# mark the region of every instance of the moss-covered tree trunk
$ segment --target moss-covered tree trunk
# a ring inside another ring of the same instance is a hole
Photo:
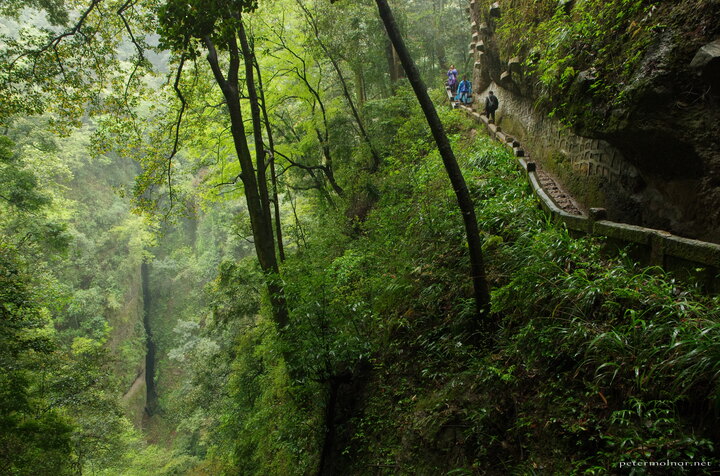
[[[268,145],[270,153],[269,161],[272,189],[272,199],[274,210],[275,231],[277,242],[278,253],[280,261],[283,262],[285,258],[283,239],[281,222],[279,198],[277,178],[275,167],[275,148],[272,130],[269,119],[265,97],[260,66],[256,56],[253,50],[253,62],[257,75],[260,94],[261,108],[264,123],[268,140]]]
[[[230,58],[227,78],[222,74],[214,42],[210,37],[203,38],[208,51],[208,59],[216,81],[221,89],[227,105],[231,124],[230,128],[241,169],[240,178],[243,184],[251,225],[256,253],[261,267],[267,276],[267,285],[274,319],[279,328],[284,328],[288,322],[288,311],[281,284],[277,278],[278,264],[276,257],[269,198],[265,171],[266,167],[264,159],[265,154],[262,141],[259,105],[254,82],[252,60],[243,29],[239,30],[246,66],[246,85],[251,101],[251,107],[256,146],[257,171],[253,163],[246,136],[246,132],[240,102],[239,76],[240,52],[234,35],[227,41]]]

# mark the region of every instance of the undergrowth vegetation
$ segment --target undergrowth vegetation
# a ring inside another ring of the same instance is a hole
[[[512,156],[455,112],[442,113],[477,205],[491,284],[495,335],[477,334],[461,220],[441,164],[418,110],[411,108],[387,135],[383,175],[355,183],[349,201],[366,201],[370,189],[377,197],[364,218],[351,218],[329,204],[314,208],[322,211],[297,223],[306,240],[285,263],[283,277],[292,311],[291,325],[279,336],[267,320],[265,303],[247,304],[254,271],[250,263],[226,266],[214,286],[215,316],[204,332],[213,338],[237,336],[197,372],[196,384],[224,387],[224,399],[204,406],[205,431],[196,435],[207,448],[205,467],[219,472],[242,468],[243,474],[309,474],[322,463],[345,474],[604,474],[618,472],[619,464],[632,461],[679,461],[719,464],[715,447],[720,347],[717,298],[703,295],[697,286],[677,283],[670,274],[635,263],[624,249],[614,253],[601,238],[575,237],[549,222],[537,206]],[[368,107],[378,113],[394,104],[375,103]]]

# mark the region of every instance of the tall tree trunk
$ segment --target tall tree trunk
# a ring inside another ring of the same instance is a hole
[[[395,94],[397,85],[397,81],[403,77],[402,72],[402,64],[401,64],[396,50],[393,45],[392,41],[388,41],[386,45],[386,57],[388,65],[388,69],[390,77],[392,94]]]
[[[262,125],[258,94],[254,80],[253,59],[253,53],[249,45],[242,18],[238,23],[238,32],[245,68],[246,77],[245,79],[250,105],[256,153],[256,166],[257,182],[261,207],[262,218],[259,222],[260,234],[255,240],[256,249],[260,238],[259,245],[269,265],[264,269],[269,278],[267,283],[271,304],[279,324],[281,328],[288,324],[288,312],[282,285],[278,275],[279,270],[275,252],[269,196],[267,185],[265,154],[265,149],[262,134]]]
[[[263,163],[261,173],[256,177],[246,135],[240,101],[238,78],[240,54],[234,35],[229,40],[228,49],[230,57],[228,75],[226,80],[220,67],[216,49],[213,40],[209,37],[203,38],[209,54],[207,58],[217,83],[220,87],[226,102],[231,124],[231,133],[241,169],[240,178],[243,183],[247,207],[250,219],[256,253],[261,267],[266,274],[266,281],[272,307],[273,317],[279,328],[284,328],[288,323],[288,312],[282,288],[276,277],[278,271],[272,227],[268,205],[267,184],[259,185],[258,176],[265,180],[264,172],[265,168]],[[248,79],[248,85],[254,84],[251,75]],[[247,58],[246,63],[250,63],[250,70],[252,71],[251,58]],[[257,109],[257,97],[255,93],[255,106]],[[259,117],[259,110],[253,116]],[[264,199],[260,194],[264,192]]]
[[[344,190],[337,182],[334,176],[334,168],[329,143],[327,129],[328,131],[328,125],[325,121],[325,128],[326,132],[324,140],[319,129],[315,128],[316,135],[320,143],[323,156],[323,164],[321,168],[326,178],[338,196],[343,197],[344,195]]]
[[[277,176],[275,170],[275,149],[272,131],[268,115],[261,72],[257,58],[254,53],[253,47],[253,62],[257,74],[261,103],[261,109],[268,139],[268,144],[271,155],[269,161],[271,177],[272,192],[274,209],[275,223],[275,229],[279,258],[282,263],[285,259],[284,246],[283,242],[277,181]]]
[[[362,108],[366,101],[366,97],[365,82],[362,67],[353,70],[355,77],[356,95],[357,95],[360,108]]]
[[[393,62],[396,72],[395,74],[398,79],[404,78],[405,76],[403,73],[403,66],[397,51],[394,46],[392,49],[393,58]]]
[[[388,40],[386,44],[385,53],[388,68],[388,72],[390,77],[390,81],[389,86],[391,95],[396,94],[396,90],[398,78],[398,74],[395,61],[395,54],[394,49],[391,42]]]
[[[479,316],[486,314],[489,310],[489,292],[485,275],[480,237],[473,203],[462,174],[444,129],[417,68],[403,40],[390,8],[386,0],[376,0],[380,15],[392,43],[398,55],[423,111],[436,142],[446,170],[456,195],[458,204],[463,216],[471,264],[471,274],[474,290],[474,295]]]
[[[445,43],[443,36],[444,31],[443,29],[444,1],[440,0],[439,3],[434,3],[433,7],[434,15],[433,15],[435,24],[433,29],[434,33],[433,38],[434,45],[432,50],[434,55],[437,59],[437,71],[441,72],[448,69],[446,58]]]
[[[143,302],[143,322],[145,331],[146,345],[145,371],[146,397],[145,412],[150,418],[159,412],[158,396],[155,381],[155,360],[156,348],[150,320],[151,306],[151,295],[149,279],[149,266],[148,262],[144,260],[141,265],[141,278]]]

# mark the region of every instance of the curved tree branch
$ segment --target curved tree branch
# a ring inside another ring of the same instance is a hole
[[[8,73],[12,70],[15,64],[21,59],[28,56],[37,56],[49,50],[57,47],[63,39],[81,33],[80,31],[90,13],[99,5],[102,0],[92,0],[89,6],[81,15],[73,27],[54,37],[47,43],[43,46],[37,49],[28,51],[21,54],[11,61],[8,66]]]
[[[178,113],[174,128],[174,134],[173,147],[170,154],[167,159],[167,179],[169,191],[170,209],[173,207],[174,193],[172,186],[171,174],[172,162],[178,151],[179,145],[179,137],[180,129],[184,112],[187,106],[187,102],[182,92],[179,87],[180,82],[184,65],[186,59],[184,53],[180,59],[173,86],[177,96],[181,102],[181,107]]]
[[[332,64],[340,81],[345,99],[346,99],[362,136],[369,148],[373,159],[373,163],[371,171],[377,171],[381,162],[379,155],[375,149],[365,128],[362,120],[348,89],[346,81],[341,69],[337,61],[332,55],[320,36],[320,34],[316,19],[310,12],[301,0],[295,0],[304,13],[313,31],[315,37],[318,44]]]

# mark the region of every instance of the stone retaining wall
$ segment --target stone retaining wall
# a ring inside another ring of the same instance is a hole
[[[665,231],[607,220],[605,209],[591,208],[587,216],[571,214],[561,209],[543,189],[536,173],[536,164],[526,154],[523,144],[494,124],[490,123],[486,117],[467,107],[461,105],[460,109],[473,117],[484,126],[489,136],[499,141],[514,154],[542,208],[558,223],[562,223],[570,230],[581,233],[605,236],[613,243],[620,247],[632,246],[634,257],[645,264],[658,266],[674,272],[680,277],[691,277],[702,282],[709,291],[714,292],[720,291],[720,280],[717,275],[720,270],[720,244],[711,243],[680,237]],[[452,100],[449,91],[447,96]]]

